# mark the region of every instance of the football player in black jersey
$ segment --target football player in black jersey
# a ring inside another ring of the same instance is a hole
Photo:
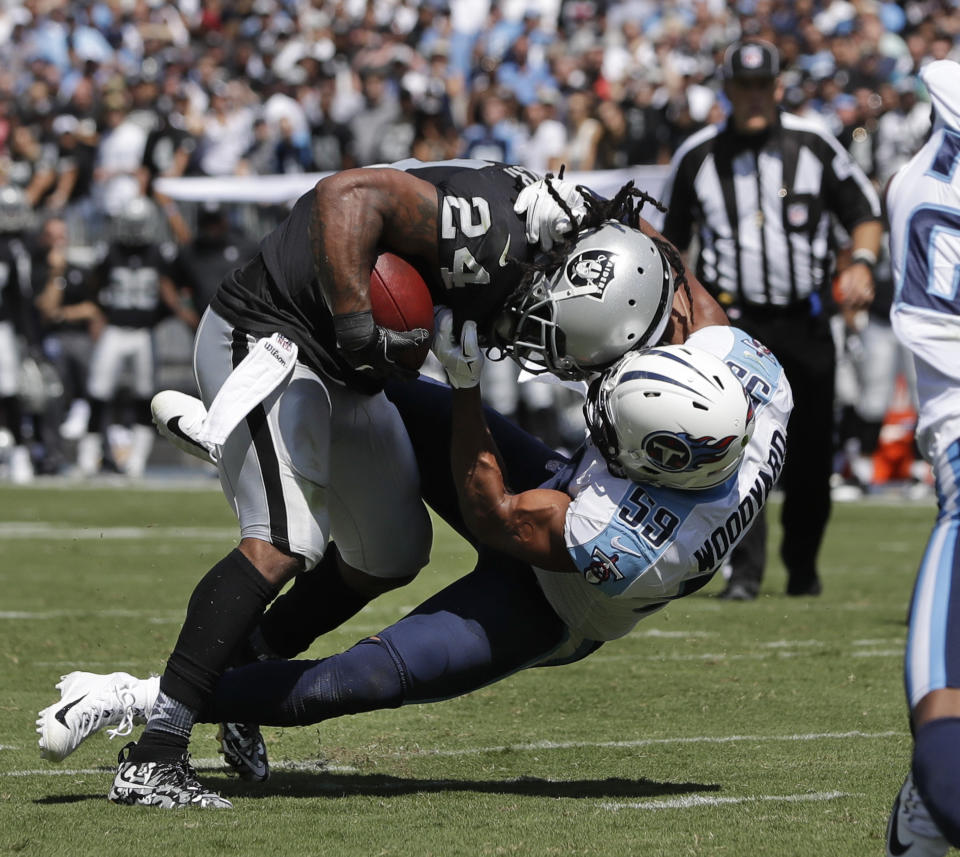
[[[436,304],[451,308],[456,322],[475,320],[485,342],[539,370],[577,377],[608,366],[628,350],[660,340],[682,341],[693,328],[723,321],[723,314],[694,280],[675,292],[675,273],[683,273],[678,255],[638,216],[644,197],[628,186],[607,202],[558,180],[542,180],[523,168],[481,161],[430,163],[409,161],[387,167],[350,170],[327,177],[297,201],[287,219],[261,242],[259,254],[224,279],[197,331],[194,365],[203,402],[167,390],[153,401],[154,420],[161,432],[180,446],[216,460],[224,492],[240,519],[241,543],[200,581],[189,603],[186,620],[160,681],[160,695],[141,740],[131,751],[114,791],[119,802],[161,806],[229,806],[229,802],[199,785],[185,761],[191,729],[218,679],[266,607],[290,578],[308,568],[320,592],[313,632],[338,626],[378,594],[409,582],[427,562],[433,533],[421,498],[415,456],[397,411],[381,392],[384,378],[414,374],[398,365],[397,356],[427,340],[427,330],[400,332],[377,326],[370,309],[369,280],[378,250],[396,252],[418,267]],[[618,336],[601,352],[572,352],[556,319],[579,319],[578,307],[599,326],[617,322]],[[228,762],[242,756],[255,762],[243,771],[248,779],[267,778],[260,736],[226,723],[221,744]],[[617,241],[615,251],[596,236]]]
[[[154,204],[146,197],[131,198],[111,219],[111,240],[103,247],[101,259],[92,272],[92,291],[105,316],[106,324],[96,341],[91,357],[86,391],[90,405],[88,431],[78,442],[78,467],[83,475],[92,476],[100,469],[104,430],[127,363],[132,364],[134,425],[131,434],[131,448],[123,471],[134,477],[142,476],[154,439],[149,402],[156,390],[153,333],[158,322],[170,312],[179,314],[189,326],[196,328],[196,321],[181,304],[171,273],[176,251],[172,243],[157,243],[159,220]]]

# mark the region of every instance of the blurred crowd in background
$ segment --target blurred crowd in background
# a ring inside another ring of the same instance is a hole
[[[832,0],[672,0],[263,0],[158,2],[154,0],[4,0],[0,9],[0,263],[17,272],[0,292],[0,308],[17,333],[17,390],[0,389],[5,421],[0,472],[14,481],[77,470],[76,441],[89,431],[85,364],[104,323],[96,273],[112,242],[131,243],[131,224],[163,251],[164,274],[177,293],[148,320],[159,352],[156,386],[190,388],[191,329],[223,274],[255,249],[256,241],[286,211],[281,204],[186,203],[159,193],[158,177],[217,177],[323,172],[414,157],[423,160],[474,157],[522,164],[537,171],[595,171],[667,163],[685,138],[728,112],[718,71],[724,49],[739,37],[758,36],[777,44],[783,59],[784,109],[825,123],[879,187],[920,147],[929,126],[929,105],[916,73],[930,59],[960,58],[960,4],[955,0]],[[928,481],[906,450],[884,479],[871,472],[856,425],[864,401],[862,343],[871,325],[885,325],[892,285],[883,259],[876,271],[878,298],[868,318],[837,319],[837,346],[844,356],[838,403],[838,487],[866,488],[895,477],[921,487]],[[554,445],[571,445],[580,431],[578,404],[545,384],[516,385],[513,370],[495,363],[489,390],[493,403]],[[910,435],[909,370],[887,367],[865,408],[874,424],[901,405],[905,436]],[[101,457],[79,468],[86,475],[105,469],[141,474],[144,465],[124,466],[130,455],[121,383]]]

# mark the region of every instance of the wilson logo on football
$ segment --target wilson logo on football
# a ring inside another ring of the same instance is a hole
[[[643,441],[643,450],[651,462],[664,471],[679,472],[707,465],[721,460],[735,438],[734,434],[718,439],[707,437],[694,438],[685,433],[657,432],[649,435]]]
[[[566,273],[567,279],[574,288],[588,288],[596,291],[596,296],[601,297],[606,287],[612,279],[615,271],[616,255],[604,250],[588,250],[577,255],[567,264]]]

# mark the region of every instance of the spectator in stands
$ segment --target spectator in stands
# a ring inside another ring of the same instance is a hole
[[[573,171],[585,171],[594,169],[597,164],[598,148],[605,129],[596,117],[596,99],[592,92],[583,89],[572,93],[567,98],[566,122],[568,142],[560,158],[554,160],[550,168],[556,172],[561,164],[565,164],[567,169]]]
[[[657,90],[655,71],[651,68],[631,77],[625,84],[625,99],[623,103],[624,114],[627,127],[626,160],[630,165],[668,163],[670,155],[667,145],[667,131],[663,109],[654,105],[654,97]]]
[[[890,109],[878,119],[876,154],[876,179],[880,187],[884,187],[893,174],[908,161],[924,142],[930,127],[930,109],[927,103],[919,101],[917,97],[917,80],[908,75],[890,86],[893,102]]]
[[[253,111],[245,104],[239,102],[239,86],[232,91],[230,85],[216,80],[209,93],[209,106],[204,119],[198,154],[198,161],[201,172],[208,176],[223,176],[235,174],[244,153],[251,143],[254,118]]]
[[[127,96],[121,89],[114,88],[106,96],[104,102],[103,127],[98,145],[93,184],[94,199],[100,214],[112,215],[118,212],[131,200],[140,195],[138,173],[142,161],[147,135],[143,127],[129,119],[129,104]]]
[[[519,145],[517,152],[518,162],[541,175],[547,173],[562,158],[567,142],[567,131],[565,125],[556,118],[556,105],[560,97],[556,90],[541,89],[534,100],[524,106],[523,115],[526,135]]]
[[[463,131],[460,156],[510,163],[517,163],[521,134],[519,125],[515,120],[512,112],[514,103],[509,92],[496,88],[491,88],[482,94],[477,103],[477,119]]]
[[[322,172],[343,170],[354,165],[349,127],[337,115],[337,79],[335,67],[328,64],[320,64],[316,70],[314,88],[316,99],[316,114],[310,124],[310,137],[313,161],[316,169]]]
[[[86,395],[86,385],[93,343],[103,330],[104,316],[88,292],[85,270],[69,260],[69,238],[67,220],[54,216],[46,219],[31,249],[31,271],[34,302],[39,314],[41,342],[44,356],[56,368],[63,394],[47,410],[42,440],[45,452],[46,472],[58,472],[66,462],[67,455],[62,440],[75,440],[85,431],[89,417],[89,405]]]
[[[0,163],[0,183],[19,187],[23,192],[25,202],[30,209],[36,208],[56,184],[56,146],[42,144],[34,127],[21,121],[14,124],[9,139],[8,154]]]
[[[96,145],[85,137],[79,120],[72,114],[66,113],[55,117],[52,128],[57,147],[56,178],[52,191],[46,198],[45,205],[51,212],[63,212],[69,207],[73,207],[90,198],[96,155]],[[91,120],[84,120],[89,128],[93,131]]]
[[[364,98],[363,107],[349,122],[353,162],[358,166],[364,166],[385,161],[381,156],[381,144],[385,130],[397,120],[400,114],[399,100],[392,90],[386,76],[386,70],[382,68],[367,68],[360,71],[361,90]]]
[[[189,240],[190,230],[179,208],[171,199],[157,191],[154,182],[159,177],[181,177],[197,168],[195,158],[198,145],[198,135],[203,132],[199,120],[193,116],[187,92],[172,77],[170,85],[176,88],[157,104],[154,124],[148,131],[138,175],[140,194],[152,199],[166,218],[172,232],[179,242],[184,243]]]

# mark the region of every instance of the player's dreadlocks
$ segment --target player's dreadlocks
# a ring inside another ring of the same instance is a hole
[[[510,303],[524,291],[531,275],[540,272],[547,275],[565,262],[576,241],[579,232],[599,227],[604,221],[615,220],[633,228],[639,228],[640,216],[644,204],[649,203],[663,213],[667,209],[653,196],[635,186],[632,180],[621,187],[612,199],[606,200],[596,195],[588,188],[581,185],[576,186],[583,197],[587,211],[577,231],[573,229],[559,242],[536,262],[523,265],[527,274],[518,290],[511,297]],[[693,302],[682,259],[675,247],[664,239],[654,236],[648,236],[660,250],[674,271],[676,284],[683,288],[690,306],[690,319],[693,323]],[[551,182],[547,180],[546,185],[551,196],[573,223],[577,222],[569,206]],[[549,172],[545,178],[552,179],[553,175]],[[562,167],[558,178],[562,179],[563,173]]]

